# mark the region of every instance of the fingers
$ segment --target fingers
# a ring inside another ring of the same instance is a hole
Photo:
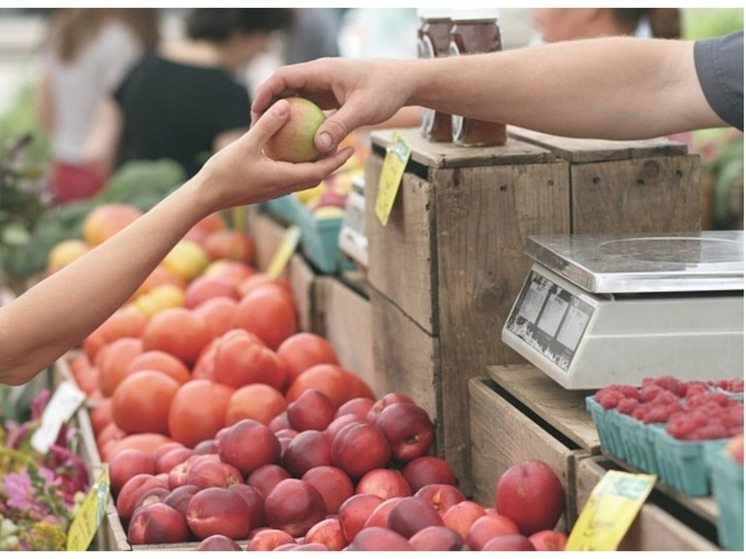
[[[349,146],[317,161],[308,163],[281,163],[289,168],[283,170],[286,174],[289,188],[289,192],[315,185],[340,167],[353,155],[355,150]]]
[[[265,112],[255,120],[250,133],[254,142],[260,145],[277,132],[287,120],[289,116],[289,105],[287,101],[281,99],[276,102]]]

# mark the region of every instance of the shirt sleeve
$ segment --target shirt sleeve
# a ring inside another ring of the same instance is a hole
[[[699,81],[707,101],[719,117],[729,124],[743,131],[743,86],[744,80],[743,61],[744,57],[743,30],[723,37],[700,40],[695,43],[694,51],[695,65]]]

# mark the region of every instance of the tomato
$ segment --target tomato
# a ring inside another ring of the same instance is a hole
[[[165,373],[155,370],[141,370],[134,373],[123,380],[116,389],[112,397],[112,417],[117,426],[129,433],[157,433],[165,435],[169,434],[168,418],[171,401],[181,384]]]
[[[303,372],[312,366],[319,364],[331,364],[338,365],[339,363],[335,350],[326,339],[316,334],[308,332],[299,332],[286,339],[277,349],[277,354],[287,367],[288,385]]]
[[[282,342],[297,331],[297,311],[294,301],[283,288],[271,284],[267,284],[253,289],[240,299],[236,312],[236,326],[253,333],[263,341],[271,350],[276,350]]]
[[[184,384],[177,391],[171,403],[168,421],[170,434],[174,440],[192,448],[200,442],[214,437],[219,430],[226,426],[225,421],[225,415],[231,395],[236,391],[232,387],[205,379],[195,379]]]

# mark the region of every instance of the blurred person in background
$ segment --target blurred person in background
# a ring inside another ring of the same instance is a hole
[[[335,57],[340,55],[338,38],[341,27],[342,12],[338,9],[328,8],[301,8],[294,10],[294,23],[287,36],[284,55],[284,63],[291,64],[308,61],[324,57]]]
[[[159,13],[157,9],[104,9],[62,8],[51,10],[43,50],[36,100],[38,116],[50,139],[53,169],[51,181],[53,193],[62,202],[91,197],[103,187],[106,177],[85,154],[84,146],[99,102],[116,88],[126,73],[146,51],[155,47],[159,38]]]
[[[272,32],[291,28],[294,13],[289,9],[194,8],[185,14],[186,38],[165,43],[142,58],[98,113],[95,127],[88,141],[88,150],[103,169],[115,169],[127,161],[169,159],[181,164],[189,177],[194,175],[210,155],[235,140],[248,129],[250,122],[249,109],[251,100],[247,86],[238,76],[246,64],[263,51]]]

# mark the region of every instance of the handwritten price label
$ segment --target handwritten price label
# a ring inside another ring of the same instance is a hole
[[[273,278],[278,278],[282,273],[296,250],[301,237],[301,231],[300,227],[296,225],[291,225],[286,231],[282,243],[273,256],[267,268],[267,274]]]
[[[387,148],[381,173],[375,207],[375,212],[384,227],[388,220],[396,198],[406,166],[411,155],[412,149],[410,145],[399,133],[395,131],[391,143]]]
[[[67,551],[86,551],[90,545],[104,517],[109,490],[109,481],[108,466],[104,465],[93,485],[86,496],[72,522],[68,532],[67,545]]]
[[[609,471],[594,488],[569,537],[565,551],[613,551],[617,549],[655,484],[657,476],[646,474],[634,474],[618,471]]]

